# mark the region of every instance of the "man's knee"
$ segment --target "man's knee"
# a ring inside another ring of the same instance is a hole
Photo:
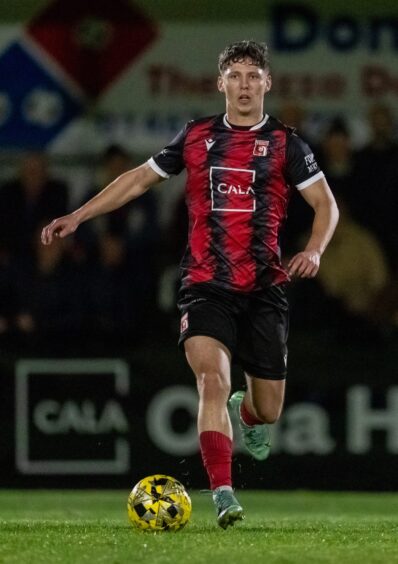
[[[223,396],[228,396],[230,392],[230,383],[228,378],[219,371],[214,369],[208,369],[206,370],[202,370],[196,375],[198,391],[200,395],[209,398]]]
[[[255,414],[263,423],[272,424],[276,423],[279,419],[281,415],[282,411],[282,404],[278,403],[274,404],[261,403],[253,406],[255,410]]]

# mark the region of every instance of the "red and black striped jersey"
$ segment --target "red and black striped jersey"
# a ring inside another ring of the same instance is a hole
[[[167,147],[149,159],[148,163],[156,173],[165,178],[187,169],[186,200],[189,217],[188,246],[181,263],[182,287],[201,282],[209,282],[227,289],[243,292],[252,291],[288,280],[288,274],[282,266],[279,242],[281,229],[285,221],[290,192],[294,186],[301,190],[323,177],[310,148],[292,130],[268,115],[257,125],[250,127],[237,127],[228,123],[225,114],[190,121]]]

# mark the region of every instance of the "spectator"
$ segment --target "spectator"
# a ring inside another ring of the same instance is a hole
[[[138,297],[132,288],[134,281],[135,274],[139,275],[139,271],[133,274],[129,268],[126,241],[119,236],[108,232],[99,237],[98,260],[90,269],[90,277],[91,281],[89,295],[90,325],[91,329],[96,335],[106,336],[106,340],[113,344],[123,338],[130,339],[137,321],[134,305],[142,299],[142,292]]]
[[[95,327],[110,335],[122,334],[123,327],[128,335],[139,329],[143,330],[146,320],[150,320],[152,309],[156,302],[157,274],[157,263],[156,246],[159,230],[156,198],[153,192],[148,192],[140,198],[105,216],[83,225],[77,234],[77,239],[82,244],[91,260],[93,271],[91,305]],[[109,183],[132,167],[131,157],[123,148],[117,145],[112,145],[105,150],[101,162],[101,185]],[[98,192],[99,188],[88,192],[84,199],[91,198]],[[125,295],[128,289],[131,295]]]
[[[15,284],[16,304],[14,323],[15,330],[21,335],[30,335],[39,340],[53,343],[57,341],[64,343],[78,340],[85,330],[84,319],[85,312],[87,280],[83,269],[72,263],[68,251],[69,243],[61,240],[51,247],[40,245],[40,226],[34,237],[34,253],[32,257],[20,257],[14,266],[12,277]]]
[[[354,165],[351,141],[348,129],[343,119],[338,117],[331,122],[322,141],[319,158],[321,167],[328,179],[331,187],[335,195],[342,197],[343,200],[350,201],[354,180],[353,176],[354,170]]]
[[[296,129],[299,135],[307,141],[306,113],[303,107],[294,100],[288,99],[287,98],[281,106],[278,113],[280,121],[285,124]]]
[[[356,335],[360,338],[373,335],[395,323],[392,312],[388,313],[383,305],[384,292],[392,284],[385,253],[374,235],[354,220],[350,214],[347,204],[341,198],[337,199],[340,212],[340,220],[333,239],[324,254],[317,279],[308,282],[304,285],[298,280],[290,287],[292,316],[295,324],[304,327],[324,327],[324,320],[327,319],[327,328],[340,337],[349,334],[352,338]],[[390,300],[397,304],[397,298],[389,290]]]
[[[387,260],[383,249],[373,234],[364,227],[360,225],[352,218],[344,201],[340,198],[338,202],[340,213],[340,220],[333,239],[324,255],[318,278],[320,284],[326,295],[339,303],[349,318],[373,326],[379,323],[382,319],[376,317],[377,304],[384,289],[390,284],[390,276]]]
[[[156,204],[154,194],[148,192],[140,199],[114,211],[103,218],[96,218],[89,226],[85,225],[78,233],[78,237],[88,246],[89,250],[93,250],[98,241],[99,234],[108,233],[125,237],[130,247],[152,246],[157,236],[158,226]],[[111,145],[105,151],[100,161],[101,168],[99,172],[100,181],[98,187],[90,189],[83,199],[84,201],[95,196],[102,186],[110,183],[132,167],[131,156],[119,145]]]
[[[393,269],[398,273],[398,230],[396,226],[396,214],[398,207],[398,146],[394,138],[394,122],[391,110],[386,106],[378,104],[371,107],[368,116],[371,132],[371,139],[367,146],[357,153],[355,165],[355,181],[353,185],[353,211],[357,220],[373,232],[383,245]]]
[[[52,177],[49,172],[47,159],[43,153],[30,153],[22,157],[18,177],[2,186],[0,190],[0,246],[3,250],[11,255],[31,254],[34,234],[37,229],[47,218],[57,215],[63,215],[67,213],[67,187],[65,183]]]

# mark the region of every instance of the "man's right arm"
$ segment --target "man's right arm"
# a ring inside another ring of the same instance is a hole
[[[70,214],[53,220],[50,224],[43,228],[41,238],[43,244],[50,245],[55,237],[63,238],[76,231],[79,225],[85,221],[114,210],[145,193],[151,186],[164,179],[159,175],[150,167],[148,163],[144,164],[119,176],[99,193],[78,209]]]

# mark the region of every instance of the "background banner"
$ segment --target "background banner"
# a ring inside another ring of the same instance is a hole
[[[354,123],[372,101],[381,100],[396,104],[398,93],[396,62],[398,47],[398,17],[395,3],[336,2],[329,4],[312,1],[253,1],[243,7],[233,7],[224,0],[213,6],[208,2],[201,2],[200,14],[194,6],[184,12],[179,1],[152,2],[116,0],[111,5],[106,1],[55,0],[51,2],[22,2],[13,15],[16,22],[10,23],[4,6],[0,15],[0,76],[0,145],[5,148],[32,147],[49,147],[55,152],[68,154],[98,152],[98,137],[108,134],[144,152],[157,151],[188,119],[223,111],[224,101],[216,89],[217,57],[226,44],[245,38],[267,41],[271,52],[273,88],[267,99],[266,109],[276,113],[284,101],[293,101],[309,112],[314,120],[343,113]],[[35,82],[26,76],[31,76],[32,58],[38,67]],[[30,135],[16,136],[16,131],[21,131],[21,122]],[[3,72],[7,65],[13,64],[14,73]]]
[[[168,353],[162,347],[151,361],[141,364],[133,359],[51,359],[41,358],[20,360],[3,371],[1,382],[2,408],[0,412],[1,436],[0,487],[128,487],[147,474],[164,473],[179,477],[189,488],[204,488],[208,482],[201,465],[196,429],[197,393],[182,355],[170,348]],[[276,489],[296,488],[364,490],[395,490],[398,486],[398,387],[391,357],[385,356],[386,378],[375,378],[376,356],[368,355],[367,367],[359,366],[355,349],[346,358],[345,370],[337,362],[329,366],[319,364],[316,356],[305,363],[305,353],[294,361],[289,378],[285,410],[281,421],[272,428],[272,454],[266,462],[256,462],[247,455],[239,442],[239,432],[235,427],[234,478],[237,487]],[[240,371],[234,369],[233,386],[236,390],[243,385]],[[150,358],[149,348],[139,353]],[[331,360],[337,349],[332,347],[329,354]]]

